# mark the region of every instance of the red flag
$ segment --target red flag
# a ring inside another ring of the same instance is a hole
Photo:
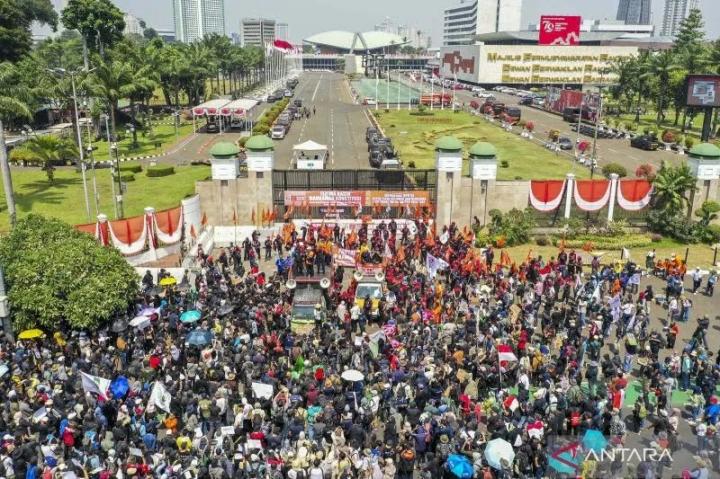
[[[289,53],[293,51],[295,48],[292,44],[284,40],[279,39],[275,39],[272,45],[275,50],[285,53]]]
[[[271,221],[274,222],[275,222],[278,216],[278,208],[279,207],[275,206],[271,214]]]

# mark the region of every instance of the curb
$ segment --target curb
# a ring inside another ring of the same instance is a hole
[[[134,157],[120,157],[119,162],[138,161],[150,159],[162,157],[167,155],[167,153],[162,153],[158,154]],[[114,162],[114,160],[103,160],[101,161],[96,161],[96,163],[103,164],[112,165]]]

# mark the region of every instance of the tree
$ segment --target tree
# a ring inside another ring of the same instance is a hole
[[[700,219],[700,224],[705,227],[709,226],[711,222],[718,218],[718,212],[720,212],[720,204],[716,201],[704,201],[701,206],[694,214]]]
[[[87,87],[91,93],[105,100],[110,114],[112,135],[116,138],[116,117],[115,113],[120,99],[129,97],[134,89],[133,80],[133,71],[132,67],[129,63],[109,58],[104,58],[96,57],[95,64],[95,71],[93,71],[87,80]]]
[[[702,14],[700,10],[696,8],[690,10],[687,17],[682,21],[675,39],[673,48],[679,51],[681,50],[695,48],[703,43],[705,35],[704,28],[704,22],[702,18]]]
[[[657,123],[658,125],[665,119],[664,110],[668,103],[670,75],[679,68],[675,61],[674,53],[670,50],[665,50],[654,54],[650,58],[647,72],[643,74],[644,77],[653,79],[658,82],[657,108]]]
[[[25,87],[21,80],[17,69],[11,63],[0,63],[0,167],[8,212],[10,225],[14,227],[16,223],[16,212],[12,182],[4,136],[4,130],[3,121],[9,119],[30,118],[30,110],[27,105],[32,96],[31,90]]]
[[[76,230],[62,221],[31,214],[21,220],[11,233],[0,240],[0,263],[4,269],[11,309],[13,325],[16,330],[39,327],[49,331],[55,331],[61,328],[92,329],[107,323],[115,315],[124,312],[138,290],[139,276],[116,249],[101,246],[92,236]]]
[[[653,206],[671,216],[675,216],[682,213],[689,204],[689,194],[697,189],[696,180],[687,164],[675,167],[670,167],[663,165],[658,172],[653,182],[654,189],[652,198]]]
[[[35,159],[42,163],[42,169],[46,172],[49,183],[54,183],[54,172],[56,163],[61,163],[68,159],[79,158],[79,152],[77,146],[67,138],[62,138],[55,135],[44,135],[33,137],[26,142],[25,147],[29,152],[33,154]]]
[[[30,51],[32,46],[32,35],[31,30],[33,22],[50,25],[54,32],[57,26],[57,15],[50,0],[0,0],[0,62],[7,61],[16,62]]]
[[[62,21],[64,26],[69,29],[78,30],[82,36],[85,66],[89,70],[89,50],[94,50],[103,55],[105,48],[111,46],[121,39],[125,25],[123,13],[109,0],[70,0],[62,13]]]

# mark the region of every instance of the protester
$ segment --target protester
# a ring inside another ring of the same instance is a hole
[[[547,262],[531,254],[518,265],[503,250],[476,250],[474,232],[451,225],[439,231],[421,219],[402,226],[393,221],[346,230],[324,224],[297,229],[289,222],[277,236],[260,241],[259,234],[213,256],[200,252],[198,272],[175,286],[160,288],[149,273],[143,277],[143,292],[125,318],[109,318],[109,328],[97,332],[57,331],[40,338],[0,344],[0,356],[9,369],[1,376],[0,477],[48,477],[71,472],[79,477],[246,478],[372,478],[455,477],[447,465],[451,456],[461,455],[478,478],[544,477],[554,470],[549,447],[559,435],[582,437],[594,429],[620,445],[649,426],[658,444],[676,444],[678,414],[669,406],[674,385],[697,392],[693,410],[698,448],[706,446],[708,428],[717,424],[720,408],[714,395],[718,371],[707,361],[706,324],[700,321],[697,332],[680,355],[660,361],[665,339],[647,317],[652,290],[626,287],[639,270],[634,263],[586,268],[579,252],[562,250]],[[290,318],[295,291],[285,285],[289,277],[330,278],[324,304],[314,305],[309,332],[297,332]],[[382,297],[355,299],[358,280],[332,265],[337,248],[357,251],[358,269],[384,271],[386,285]],[[496,439],[507,441],[515,457],[493,459],[486,449]],[[633,377],[645,385],[633,405],[625,404],[625,393]],[[667,347],[676,346],[678,314],[672,313]],[[662,273],[669,280],[682,274],[680,267]],[[699,460],[692,477],[707,477]],[[274,263],[276,273],[260,269]],[[352,371],[362,379],[345,380]],[[260,264],[262,244],[267,262]],[[680,292],[668,288],[676,302]],[[651,462],[650,470],[664,467]]]

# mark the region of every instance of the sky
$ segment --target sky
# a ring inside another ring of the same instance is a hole
[[[288,23],[290,39],[295,43],[314,34],[329,30],[367,31],[386,17],[390,17],[394,23],[413,26],[431,35],[435,47],[440,46],[442,39],[443,9],[459,4],[459,0],[225,0],[226,20],[226,33],[239,32],[240,18],[261,16]],[[538,22],[540,14],[577,14],[589,19],[615,19],[618,0],[524,0],[522,28],[527,28],[527,24]],[[157,28],[173,28],[171,0],[114,0],[118,7],[146,20],[149,26]],[[720,8],[710,8],[717,0],[700,0],[708,37],[714,39],[720,37]],[[653,0],[652,7],[656,25],[660,24],[665,0]]]

